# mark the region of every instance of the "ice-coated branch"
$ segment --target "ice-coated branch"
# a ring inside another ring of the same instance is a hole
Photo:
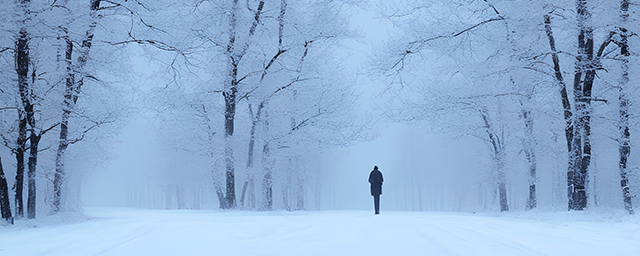
[[[452,32],[448,34],[441,35],[425,39],[418,40],[410,42],[407,47],[401,55],[401,58],[389,69],[395,69],[399,64],[403,62],[408,55],[420,52],[422,49],[428,42],[438,40],[438,39],[453,38],[457,37],[468,32],[485,24],[490,23],[496,21],[501,21],[505,19],[502,17],[496,17],[498,18],[493,18],[486,20],[464,29],[456,32]]]

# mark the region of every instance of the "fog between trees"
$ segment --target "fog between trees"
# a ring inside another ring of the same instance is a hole
[[[481,1],[438,1],[426,4],[419,1],[186,1],[4,1],[0,17],[1,98],[2,170],[3,219],[28,218],[81,208],[81,191],[99,192],[82,184],[103,188],[104,194],[93,199],[119,197],[117,205],[150,208],[280,210],[352,209],[369,207],[366,177],[375,164],[385,175],[381,209],[412,210],[487,211],[622,209],[632,213],[637,205],[638,183],[638,72],[638,5],[632,1],[563,1],[559,2]]]

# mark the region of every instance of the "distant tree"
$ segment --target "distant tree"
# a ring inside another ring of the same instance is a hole
[[[278,31],[277,35],[263,36],[255,45],[268,53],[263,56],[257,55],[256,62],[262,62],[262,68],[255,72],[255,78],[245,83],[253,86],[240,98],[246,101],[251,123],[249,134],[246,176],[239,202],[243,206],[248,190],[254,191],[255,177],[258,172],[254,167],[254,155],[262,154],[262,180],[261,184],[262,204],[257,208],[271,211],[273,203],[273,170],[286,171],[286,181],[280,180],[274,184],[284,186],[283,198],[286,206],[290,195],[295,198],[296,207],[284,207],[291,209],[304,209],[304,174],[300,164],[293,164],[301,159],[295,154],[279,154],[291,150],[304,136],[294,135],[306,132],[302,128],[324,118],[340,118],[338,111],[327,111],[330,107],[317,98],[305,96],[307,94],[316,96],[325,93],[327,99],[340,94],[345,96],[343,104],[349,104],[354,99],[348,99],[349,93],[341,91],[349,87],[339,81],[333,86],[321,81],[328,80],[335,70],[324,68],[318,62],[325,62],[325,56],[316,53],[324,49],[328,54],[338,40],[345,37],[345,30],[342,24],[337,24],[336,2],[317,3],[313,1],[289,3],[281,0],[278,15],[275,19],[265,21],[263,25],[273,27],[272,31]],[[256,141],[262,142],[262,153],[255,153]],[[295,187],[295,193],[288,193],[291,186]],[[309,154],[305,151],[298,151],[298,155]],[[276,164],[281,164],[282,168],[277,168]],[[283,156],[276,160],[275,155]],[[302,105],[299,98],[304,98]],[[254,198],[253,192],[249,197]]]
[[[514,128],[510,125],[514,114],[501,110],[500,106],[512,104],[525,93],[527,81],[511,65],[523,65],[509,58],[515,56],[525,59],[523,51],[515,40],[522,32],[515,28],[516,24],[510,24],[512,13],[501,12],[489,2],[485,1],[467,5],[461,5],[456,9],[449,10],[448,7],[456,8],[457,4],[441,2],[428,4],[417,3],[413,6],[390,12],[388,17],[402,27],[406,27],[407,35],[402,41],[394,40],[398,47],[390,50],[391,58],[380,62],[385,72],[395,85],[391,93],[406,89],[420,91],[420,96],[411,94],[397,96],[403,103],[390,113],[391,119],[400,120],[425,120],[433,130],[446,130],[452,133],[463,133],[475,136],[488,143],[492,161],[490,177],[495,189],[500,211],[509,211],[506,171],[507,152],[506,147],[507,135],[514,133],[505,130]],[[432,17],[425,15],[434,9],[463,13],[470,17],[456,22],[439,16]],[[420,67],[422,62],[430,68],[440,68],[444,74],[434,74],[426,79],[410,72],[433,72]],[[443,58],[457,63],[453,64],[443,61],[450,71],[428,61]],[[530,201],[535,201],[535,176],[530,182]],[[528,162],[534,162],[533,147],[528,147],[526,153]],[[522,98],[518,107],[527,111],[529,102]],[[431,23],[438,24],[437,29],[425,30],[421,28]],[[533,141],[532,134],[525,133],[523,142]],[[524,114],[525,123],[532,123],[531,116]],[[425,25],[416,27],[411,21],[418,22]],[[440,57],[442,52],[448,52],[448,56]],[[462,122],[460,115],[466,116]],[[485,49],[480,52],[472,49]],[[455,127],[455,131],[448,129]]]
[[[523,152],[527,160],[528,165],[529,169],[529,177],[528,181],[529,185],[529,196],[528,194],[526,209],[531,210],[537,207],[537,193],[536,189],[537,177],[537,159],[535,149],[535,145],[536,143],[534,133],[534,121],[532,115],[532,109],[528,106],[523,105],[522,116],[524,120],[525,130],[525,137],[523,140]],[[531,96],[527,96],[525,100],[531,100]]]
[[[506,159],[506,153],[504,147],[504,135],[499,133],[494,126],[492,126],[489,120],[488,113],[487,109],[485,108],[480,111],[485,127],[484,127],[488,137],[488,141],[491,145],[491,149],[494,161],[496,165],[496,173],[498,189],[500,207],[500,211],[508,211],[509,209],[507,197],[506,184],[505,172],[504,167]]]

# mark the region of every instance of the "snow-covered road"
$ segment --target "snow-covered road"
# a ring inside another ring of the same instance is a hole
[[[599,255],[640,256],[640,224],[636,216],[613,220],[575,221],[564,215],[541,218],[534,220],[524,218],[480,216],[461,213],[423,212],[384,212],[377,217],[368,211],[313,211],[309,212],[179,211],[106,208],[89,208],[85,213],[91,219],[73,224],[40,224],[36,227],[14,226],[2,226],[0,233],[0,256],[22,255],[229,255],[321,255],[325,256],[344,255],[520,255]]]

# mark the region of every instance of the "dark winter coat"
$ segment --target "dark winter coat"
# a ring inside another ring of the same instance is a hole
[[[378,170],[376,169],[371,172],[368,180],[371,185],[371,194],[372,196],[381,195],[382,193],[382,189],[383,177],[382,173]]]

